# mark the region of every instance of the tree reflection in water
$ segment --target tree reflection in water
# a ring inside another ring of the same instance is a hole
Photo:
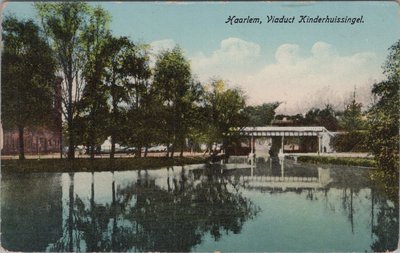
[[[394,178],[398,181],[398,175],[385,175],[382,177],[381,171],[372,171],[370,174],[371,182],[374,186],[374,189],[371,193],[371,201],[377,210],[376,219],[372,226],[372,231],[375,236],[375,240],[371,245],[371,249],[376,252],[393,251],[398,248],[400,242],[399,237],[399,189],[397,184],[390,180]]]
[[[253,245],[257,243],[266,247],[271,244],[271,240],[277,241],[290,235],[311,239],[306,233],[302,235],[296,227],[282,225],[301,223],[292,211],[279,209],[280,204],[315,212],[305,217],[310,222],[303,225],[312,232],[316,226],[325,226],[330,229],[313,236],[320,238],[331,238],[338,234],[338,240],[353,239],[357,243],[340,248],[331,248],[340,251],[371,250],[381,252],[396,249],[398,239],[398,202],[396,190],[386,187],[387,180],[378,181],[376,176],[372,182],[367,180],[365,168],[330,167],[331,182],[316,188],[310,177],[319,177],[318,167],[305,167],[288,163],[284,175],[280,169],[273,172],[271,168],[237,169],[221,172],[221,167],[200,169],[196,166],[176,167],[167,169],[120,172],[111,172],[93,173],[6,175],[2,177],[1,217],[2,221],[2,246],[12,251],[94,251],[187,251],[195,249],[208,250],[216,248],[234,250],[231,246],[236,237],[233,233],[240,233],[240,242],[249,243],[253,250],[261,250]],[[310,243],[310,249],[324,249],[324,245]],[[287,249],[307,250],[307,244],[298,248],[292,244]],[[287,177],[284,185],[279,178],[283,175]],[[308,178],[305,184],[298,178],[304,176]],[[254,238],[253,234],[264,234],[265,237]],[[257,223],[248,221],[257,215]],[[259,209],[254,203],[263,208],[264,212],[259,214]],[[278,229],[285,237],[274,234]],[[293,185],[292,179],[301,182]],[[282,217],[290,219],[288,224]],[[246,222],[246,231],[242,228]],[[274,230],[267,230],[275,225]],[[344,232],[340,236],[337,231]]]
[[[216,174],[214,170],[190,171],[187,175],[183,169],[179,176],[172,178],[174,187],[168,190],[164,190],[155,185],[154,181],[139,176],[135,185],[137,194],[137,202],[126,214],[126,219],[136,221],[140,227],[137,235],[140,239],[136,246],[139,251],[190,251],[192,247],[200,243],[204,234],[209,233],[217,240],[221,237],[222,231],[239,233],[245,221],[255,216],[257,212],[257,208],[235,188],[229,189],[232,184],[224,177]]]
[[[61,238],[54,243],[49,245],[47,251],[54,252],[56,251],[61,252],[65,251],[66,252],[80,251],[81,244],[79,243],[81,236],[81,232],[77,228],[77,221],[79,218],[78,214],[75,211],[74,204],[75,206],[74,185],[74,173],[69,173],[69,178],[68,201],[68,208],[67,217],[65,221],[63,221],[63,233]]]
[[[398,219],[399,215],[399,211],[398,204],[384,200],[380,204],[379,211],[377,215],[377,220],[375,225],[373,225],[372,230],[376,237],[376,239],[371,246],[372,250],[376,252],[393,251],[397,249],[397,245],[399,238],[399,223]]]
[[[110,186],[112,191],[112,199],[111,204],[99,204],[95,202],[94,178],[92,174],[90,202],[86,203],[78,196],[74,194],[74,175],[70,175],[68,216],[64,225],[63,237],[50,247],[50,251],[175,251],[190,251],[192,247],[202,242],[202,237],[209,233],[215,240],[219,240],[225,233],[240,233],[245,222],[255,216],[259,210],[249,199],[243,196],[239,190],[239,186],[220,174],[219,170],[207,169],[187,171],[183,168],[180,173],[172,173],[167,178],[166,189],[157,185],[154,178],[149,177],[148,171],[138,171],[137,180],[123,187],[117,187],[114,178]],[[173,168],[168,169],[173,172]]]
[[[250,189],[273,194],[281,193],[289,191],[299,194],[306,192],[305,196],[307,200],[313,201],[318,200],[318,196],[322,196],[326,203],[326,207],[334,210],[335,206],[335,201],[341,203],[341,210],[346,216],[351,227],[351,231],[354,235],[356,227],[355,219],[365,211],[365,206],[362,205],[364,197],[370,199],[371,217],[370,223],[372,243],[370,246],[374,252],[380,252],[393,251],[398,247],[399,237],[399,209],[398,188],[393,182],[388,185],[388,178],[398,178],[394,176],[382,176],[379,172],[373,170],[369,172],[370,176],[373,180],[368,180],[368,171],[362,168],[358,169],[346,170],[342,168],[333,169],[334,179],[329,185],[322,189],[285,189],[266,187],[250,187],[244,183],[243,186]],[[339,199],[333,199],[329,200],[328,195],[331,189],[336,190],[340,189],[341,193]],[[272,175],[280,175],[279,167],[276,162],[271,168]],[[267,182],[264,186],[268,186]],[[319,194],[321,191],[323,195]]]

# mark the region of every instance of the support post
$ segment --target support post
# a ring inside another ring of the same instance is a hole
[[[251,151],[250,154],[250,163],[252,167],[254,164],[254,138],[255,137],[251,136],[250,151]]]
[[[252,145],[251,143],[252,147],[251,145],[252,149],[251,153],[253,153],[254,155],[255,151],[255,147],[254,138],[253,135],[251,139]]]
[[[321,142],[320,141],[321,137],[318,133],[318,138],[317,136],[318,140],[318,156],[320,154],[321,150]]]

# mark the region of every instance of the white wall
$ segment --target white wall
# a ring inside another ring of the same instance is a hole
[[[270,148],[272,145],[272,138],[268,137],[256,137],[255,140],[255,153],[256,157],[264,157],[265,159],[269,157],[269,152]]]
[[[325,132],[321,134],[322,138],[321,139],[321,151],[324,152],[324,147],[326,147],[326,152],[333,152],[333,149],[330,144],[330,141],[332,137],[331,135]]]

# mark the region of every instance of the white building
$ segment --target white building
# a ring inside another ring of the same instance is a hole
[[[227,135],[236,134],[240,136],[249,138],[250,142],[250,153],[255,153],[257,157],[267,156],[268,152],[272,146],[273,138],[276,142],[278,136],[280,143],[280,147],[282,151],[299,152],[318,152],[322,153],[334,151],[330,145],[331,138],[335,136],[324,127],[320,126],[267,126],[265,127],[246,127],[232,131]],[[315,148],[311,149],[302,150],[298,144],[288,142],[288,139],[294,140],[297,137],[305,137],[310,140],[309,142],[314,144]]]

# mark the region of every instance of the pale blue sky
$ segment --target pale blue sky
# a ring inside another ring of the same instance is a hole
[[[152,44],[156,47],[168,48],[176,44],[181,46],[192,63],[193,71],[200,79],[206,81],[209,77],[218,76],[227,80],[234,85],[242,87],[249,97],[249,103],[257,104],[274,100],[286,101],[286,108],[280,108],[289,112],[303,111],[308,107],[325,101],[310,101],[307,97],[317,98],[321,100],[332,99],[327,102],[340,104],[350,90],[356,86],[362,94],[363,86],[369,86],[375,81],[383,79],[380,68],[387,54],[387,48],[400,38],[400,14],[398,6],[395,2],[317,2],[311,3],[281,2],[272,2],[189,3],[103,2],[99,4],[112,14],[111,28],[115,35],[128,36],[135,41]],[[299,15],[320,16],[358,17],[362,15],[365,22],[361,24],[297,24]],[[32,4],[27,2],[13,2],[6,5],[5,13],[11,12],[23,17],[36,17]],[[229,15],[260,17],[263,24],[245,24],[229,25],[224,23]],[[295,24],[267,24],[266,19],[267,15],[296,17]]]

